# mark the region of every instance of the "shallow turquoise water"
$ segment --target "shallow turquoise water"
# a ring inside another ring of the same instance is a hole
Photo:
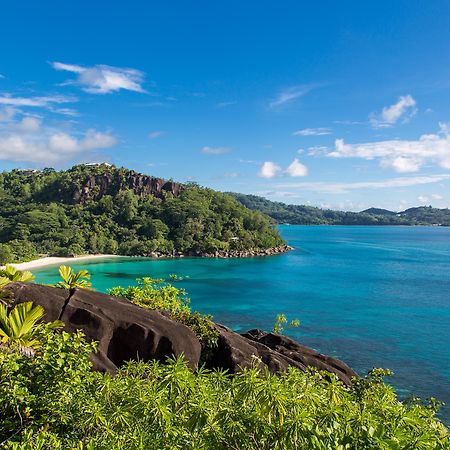
[[[130,285],[138,276],[165,277],[172,273],[191,278],[176,283],[188,291],[193,309],[214,315],[215,320],[240,331],[256,328],[270,329],[278,312],[283,312],[290,318],[300,318],[301,327],[285,333],[320,351],[341,358],[361,374],[373,367],[391,368],[395,373],[392,382],[402,394],[413,393],[423,398],[434,396],[450,404],[450,228],[422,227],[406,227],[282,226],[282,234],[295,249],[285,255],[244,259],[204,259],[152,260],[141,258],[124,258],[72,264],[74,268],[87,267],[92,274],[92,281],[97,290],[104,291],[115,285]],[[57,266],[34,271],[39,282],[56,282]],[[450,423],[450,411],[448,407],[441,414]]]

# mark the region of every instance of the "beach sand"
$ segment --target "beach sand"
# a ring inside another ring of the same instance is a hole
[[[96,255],[88,255],[76,257],[45,257],[34,260],[28,262],[20,263],[14,263],[10,265],[20,270],[28,270],[42,267],[50,265],[59,265],[67,263],[83,261],[84,260],[89,260],[105,258],[118,258],[121,256],[117,255],[100,254]],[[0,267],[4,269],[4,266]]]

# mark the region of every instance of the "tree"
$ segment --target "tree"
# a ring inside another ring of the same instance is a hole
[[[13,262],[14,258],[15,260],[14,255],[9,245],[5,244],[0,244],[0,265],[4,265],[10,262]]]

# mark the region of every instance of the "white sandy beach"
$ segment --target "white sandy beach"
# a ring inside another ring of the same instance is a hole
[[[107,258],[120,258],[120,255],[97,254],[99,255],[88,255],[76,257],[45,257],[34,260],[28,262],[12,264],[11,265],[16,268],[20,270],[28,270],[42,267],[50,265],[57,265],[74,262],[79,262],[79,261],[96,259]],[[4,266],[0,267],[4,269]]]

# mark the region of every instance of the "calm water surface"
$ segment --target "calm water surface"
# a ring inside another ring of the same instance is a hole
[[[135,278],[147,276],[164,278],[173,273],[191,278],[176,283],[188,291],[193,309],[213,315],[216,321],[223,323],[240,332],[253,328],[271,329],[278,313],[285,313],[289,319],[298,318],[301,322],[301,328],[285,331],[289,335],[322,352],[341,358],[361,374],[373,367],[391,368],[395,373],[392,382],[403,396],[413,393],[423,398],[434,396],[450,405],[450,228],[422,227],[406,227],[282,226],[280,231],[295,250],[284,255],[243,259],[203,259],[153,260],[142,258],[122,258],[72,264],[74,268],[86,267],[91,273],[94,287],[101,292],[113,286],[133,284]],[[40,283],[57,281],[57,266],[33,271]],[[450,423],[450,407],[441,411],[445,421]]]

